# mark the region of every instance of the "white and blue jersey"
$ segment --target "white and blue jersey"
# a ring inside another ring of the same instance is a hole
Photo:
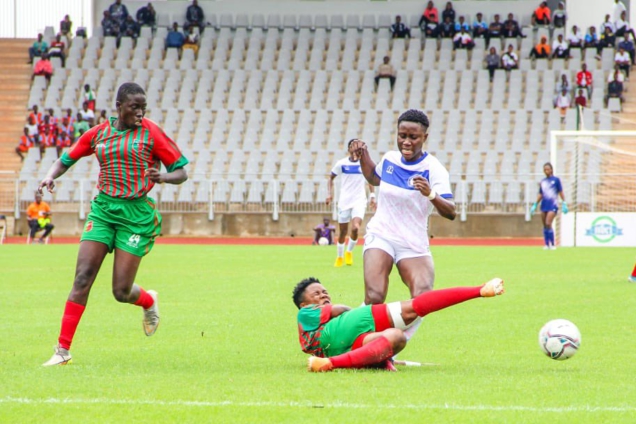
[[[541,204],[541,212],[554,212],[558,211],[558,197],[560,192],[562,192],[562,187],[561,182],[559,178],[554,176],[545,178],[541,181],[539,191],[542,197]]]
[[[338,160],[331,171],[332,176],[340,176],[340,192],[338,202],[338,208],[341,210],[347,210],[362,205],[364,210],[367,201],[365,188],[366,180],[362,173],[359,161],[351,161],[349,157]]]
[[[367,234],[377,236],[410,249],[415,252],[427,253],[429,244],[428,231],[428,217],[435,209],[430,200],[413,187],[413,178],[418,175],[427,179],[432,189],[445,199],[452,199],[453,195],[451,189],[448,172],[438,159],[425,152],[417,161],[405,162],[400,151],[388,151],[376,166],[375,173],[381,180],[377,202],[377,211],[367,225]]]

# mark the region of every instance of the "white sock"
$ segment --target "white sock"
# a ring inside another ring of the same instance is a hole
[[[415,320],[414,320],[412,324],[404,331],[407,341],[411,339],[414,335],[421,324],[422,322],[422,317],[419,317]]]
[[[345,244],[343,243],[337,243],[337,255],[338,257],[342,257],[344,256],[344,252]]]
[[[348,243],[347,250],[347,251],[352,252],[357,243],[357,240],[353,240],[350,238]]]

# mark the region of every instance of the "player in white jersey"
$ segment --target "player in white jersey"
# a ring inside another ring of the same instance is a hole
[[[398,118],[397,143],[398,151],[388,151],[377,165],[372,159],[363,141],[354,142],[359,155],[363,174],[369,183],[379,187],[376,213],[367,225],[364,249],[365,304],[383,304],[387,294],[390,273],[395,263],[403,282],[409,287],[411,298],[433,289],[434,279],[434,266],[429,247],[428,218],[435,207],[440,215],[450,220],[454,220],[456,213],[448,172],[438,160],[423,149],[429,125],[428,117],[419,110],[408,110]],[[409,338],[420,323],[416,322],[406,333]]]
[[[339,234],[337,245],[337,257],[334,267],[341,267],[344,261],[347,265],[353,265],[353,256],[352,252],[358,240],[358,233],[367,207],[366,180],[362,174],[359,159],[356,152],[352,150],[352,143],[358,139],[351,139],[348,143],[348,156],[337,161],[332,169],[328,187],[329,191],[326,200],[327,206],[333,201],[333,182],[336,177],[340,176],[341,183],[338,204],[338,212]],[[375,195],[373,187],[369,184],[371,208],[375,207]],[[351,231],[345,252],[345,240],[348,230],[349,222],[351,222]]]

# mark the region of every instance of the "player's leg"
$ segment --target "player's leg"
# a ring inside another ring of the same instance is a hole
[[[345,242],[351,215],[351,209],[343,210],[339,209],[338,213],[338,217],[339,231],[337,242],[337,256],[336,260],[334,264],[335,267],[340,267],[344,264]]]
[[[364,261],[365,304],[379,304],[385,301],[388,289],[389,277],[393,267],[393,257],[385,250],[378,248],[365,248],[363,255]],[[372,238],[367,238],[366,244]]]
[[[549,211],[544,215],[546,215],[545,220],[545,226],[548,245],[554,247],[555,245],[555,240],[554,231],[552,225],[553,221],[556,216],[556,211]]]
[[[549,236],[547,222],[547,212],[542,211],[541,213],[541,217],[543,228],[544,245],[544,249],[549,249],[550,244],[549,240]]]
[[[433,260],[429,253],[424,256],[410,257],[406,257],[397,261],[397,267],[403,282],[409,289],[412,298],[429,291],[433,290],[434,280],[435,276]],[[415,333],[421,324],[421,319],[418,318],[405,332],[407,339],[410,339]]]
[[[54,226],[53,224],[47,223],[44,228],[44,230],[45,230],[43,234],[40,238],[42,241],[46,239],[50,234],[54,228]]]
[[[357,205],[351,209],[351,231],[347,248],[345,254],[345,264],[350,266],[353,265],[353,250],[356,245],[358,240],[359,232],[364,215],[366,207],[366,200]]]
[[[631,274],[629,278],[630,283],[631,282],[635,282],[636,284],[636,265],[635,265]]]

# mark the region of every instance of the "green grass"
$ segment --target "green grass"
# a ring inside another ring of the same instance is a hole
[[[363,298],[361,250],[357,249],[354,267],[332,268],[335,249],[309,246],[158,246],[142,263],[137,282],[160,293],[162,324],[153,338],[143,336],[140,309],[113,301],[110,288],[112,257],[108,258],[95,284],[73,346],[74,363],[66,367],[44,368],[39,365],[49,358],[57,338],[62,309],[71,284],[77,252],[77,245],[22,246],[0,245],[0,359],[0,423],[146,422],[217,423],[386,422],[529,423],[636,422],[636,286],[625,281],[634,260],[633,249],[561,249],[549,252],[536,248],[435,247],[436,288],[478,284],[496,275],[505,278],[508,292],[501,298],[476,300],[430,315],[400,357],[439,365],[416,368],[400,368],[400,373],[344,370],[318,375],[305,372],[306,357],[299,348],[291,290],[296,281],[308,276],[318,276],[331,292],[334,302],[358,306]],[[537,342],[539,328],[548,320],[565,317],[577,324],[582,334],[582,346],[576,357],[564,362],[551,361],[540,352]],[[394,270],[388,300],[403,300],[408,294]]]

